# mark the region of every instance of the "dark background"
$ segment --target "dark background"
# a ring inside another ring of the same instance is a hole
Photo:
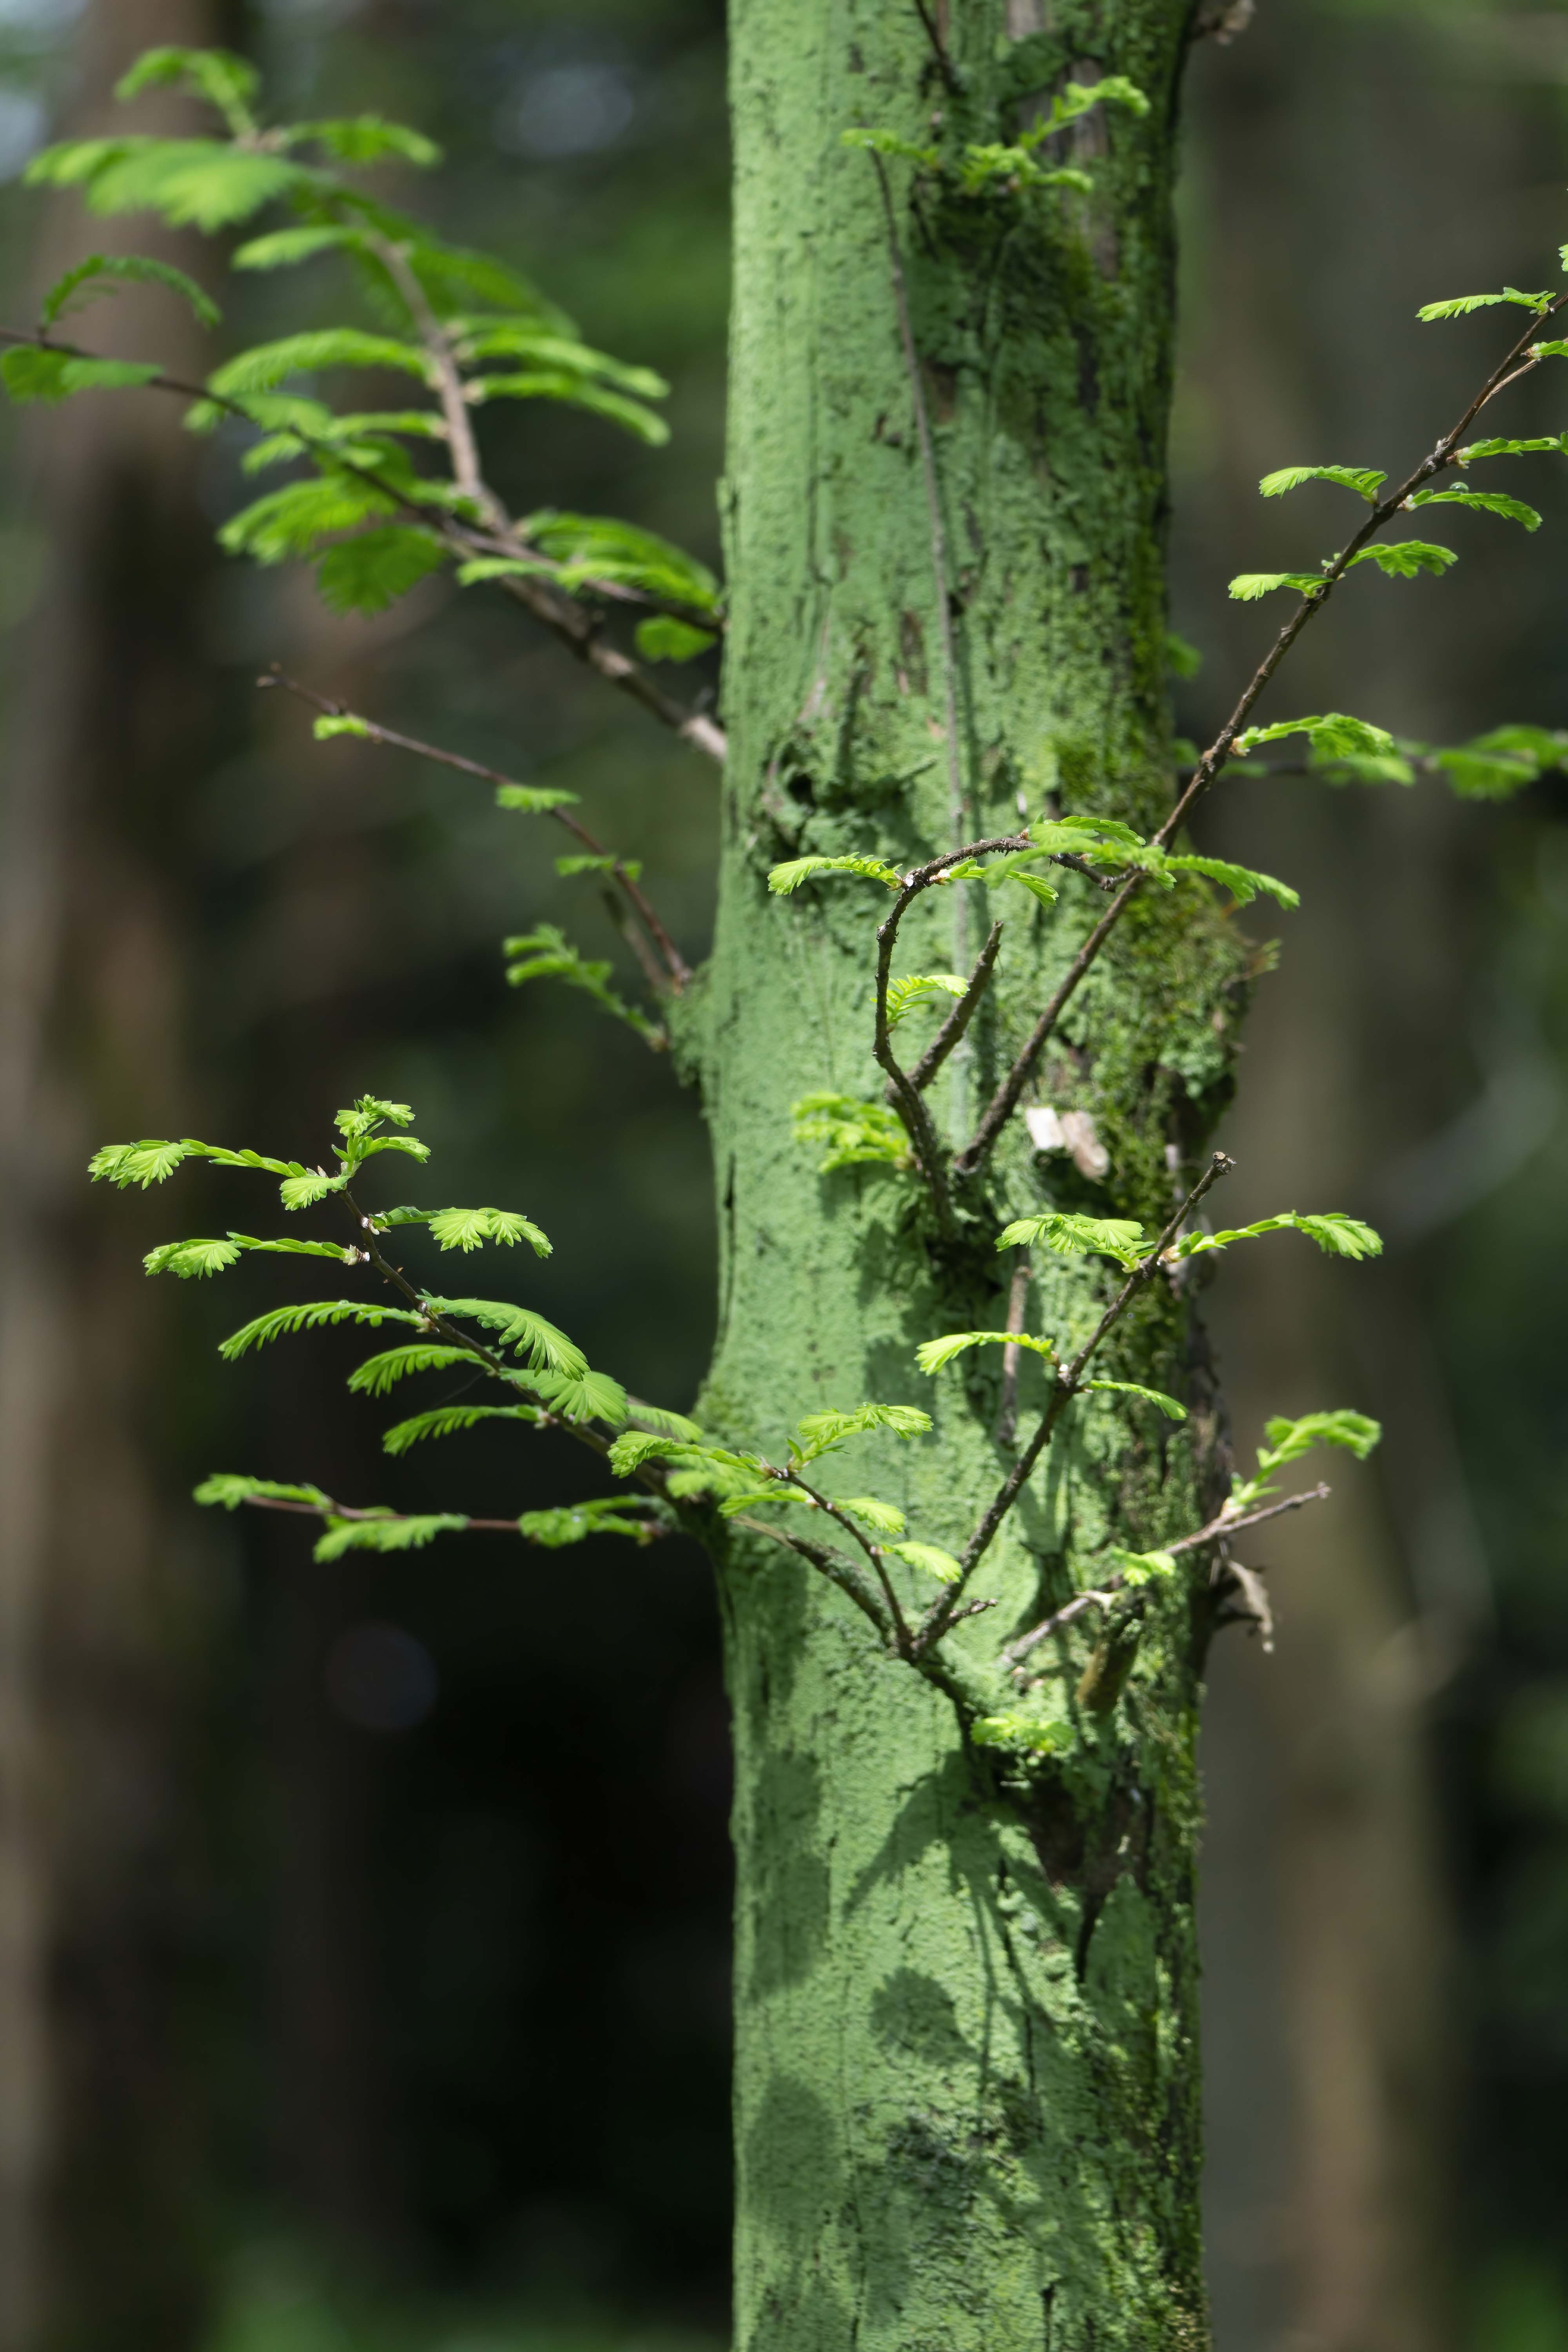
[[[387,1465],[375,1408],[342,1393],[353,1339],[331,1333],[224,1370],[216,1339],[292,1286],[266,1267],[199,1291],[142,1282],[142,1248],[250,1214],[198,1168],[149,1198],[90,1193],[79,1171],[106,1137],[193,1132],[314,1160],[334,1106],[367,1087],[415,1103],[446,1197],[521,1204],[556,1241],[529,1293],[641,1394],[689,1404],[711,1330],[711,1201],[701,1125],[665,1064],[558,992],[506,990],[497,941],[543,916],[610,953],[590,885],[556,883],[537,831],[495,814],[483,790],[361,744],[312,745],[301,709],[253,686],[272,658],[384,719],[583,797],[699,954],[708,920],[712,778],[493,600],[430,585],[377,624],[333,622],[305,581],[227,562],[210,535],[240,497],[232,448],[193,444],[154,404],[91,399],[47,420],[0,418],[0,619],[6,648],[0,1410],[0,2352],[485,2352],[724,2341],[728,2232],[726,1731],[713,1608],[699,1559],[595,1544],[544,1564],[481,1542],[317,1569],[297,1530],[197,1514],[184,1496],[214,1466],[310,1477],[354,1498],[513,1512],[584,1492],[574,1460],[467,1440]],[[1352,1402],[1389,1423],[1384,1453],[1269,1552],[1282,1624],[1274,1657],[1237,1638],[1215,1664],[1206,1870],[1211,2259],[1219,2352],[1558,2352],[1568,2345],[1561,2117],[1568,2090],[1568,1599],[1563,1536],[1568,794],[1549,783],[1505,810],[1285,782],[1230,787],[1205,838],[1302,887],[1279,971],[1260,991],[1232,1123],[1236,1212],[1342,1206],[1389,1233],[1376,1269],[1331,1266],[1287,1243],[1227,1269],[1212,1299],[1244,1448],[1269,1412]],[[1568,18],[1269,0],[1242,39],[1196,51],[1184,204],[1184,365],[1174,425],[1173,620],[1206,656],[1181,720],[1212,729],[1270,625],[1223,594],[1232,572],[1308,560],[1340,522],[1328,489],[1259,507],[1257,476],[1286,461],[1407,464],[1459,407],[1498,340],[1495,320],[1419,328],[1419,301],[1486,285],[1550,283],[1568,222]],[[512,501],[631,515],[716,561],[727,264],[722,12],[716,0],[0,0],[0,268],[14,317],[94,233],[14,180],[43,137],[100,126],[113,74],[155,39],[231,40],[262,59],[280,111],[384,110],[435,133],[450,162],[417,191],[448,231],[534,273],[595,341],[671,378],[672,446],[653,454],[593,420],[526,408],[489,423],[497,481]],[[1278,709],[1342,708],[1440,740],[1512,717],[1566,724],[1562,482],[1542,463],[1507,480],[1548,513],[1538,539],[1466,515],[1440,532],[1464,559],[1447,583],[1359,582],[1306,642]],[[269,332],[306,278],[224,287],[235,341]],[[115,343],[208,364],[165,310],[128,299]],[[1563,425],[1548,370],[1516,404],[1521,430]]]

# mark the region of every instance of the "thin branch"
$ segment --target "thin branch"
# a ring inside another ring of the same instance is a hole
[[[893,1631],[874,1591],[852,1563],[845,1560],[826,1547],[818,1545],[790,1531],[740,1514],[730,1523],[752,1534],[764,1536],[806,1559],[849,1598],[875,1627],[884,1643],[891,1643]]]
[[[1125,1577],[1118,1572],[1106,1579],[1100,1586],[1081,1591],[1008,1646],[1000,1654],[999,1663],[1016,1673],[1031,1650],[1092,1607],[1106,1607],[1125,1587]]]
[[[1144,877],[1136,872],[1122,885],[1116,898],[1088,936],[1035,1025],[1027,1043],[995,1092],[973,1139],[953,1161],[953,1175],[961,1181],[977,1174],[1016,1108],[1047,1038]]]
[[[1010,1337],[1003,1349],[1002,1400],[996,1432],[997,1444],[1010,1450],[1016,1443],[1017,1386],[1023,1351],[1016,1337]],[[1016,1252],[1010,1288],[1006,1330],[1011,1336],[1023,1333],[1031,1266],[1028,1250]]]
[[[958,95],[962,92],[963,84],[945,47],[940,28],[926,0],[914,0],[914,5],[930,43],[942,80],[951,95]]]
[[[1107,1578],[1100,1587],[1079,1594],[1005,1648],[998,1662],[1015,1670],[1031,1650],[1092,1605],[1102,1605],[1125,1587],[1125,1577],[1121,1572]],[[1196,1533],[1158,1548],[1173,1557],[1209,1543],[1223,1542],[1231,1535],[1328,1496],[1331,1489],[1324,1483],[1260,1510],[1226,1518],[1224,1513]],[[1221,1566],[1235,1574],[1237,1564],[1226,1560]]]
[[[788,1472],[789,1482],[801,1489],[848,1535],[868,1558],[879,1580],[891,1619],[900,1654],[909,1655],[910,1631],[885,1566],[882,1551],[832,1499],[807,1484],[796,1472]]]
[[[543,578],[514,575],[502,576],[496,584],[521,604],[580,659],[688,743],[721,765],[727,757],[727,738],[714,720],[668,696],[636,660],[602,641],[599,623],[571,596]],[[340,450],[297,425],[294,436],[314,456],[372,485],[436,535],[460,561],[497,551],[495,539],[420,502],[397,484],[370,467],[347,465]],[[163,371],[148,380],[143,387],[212,404],[258,431],[256,422],[242,404]],[[101,356],[72,344],[0,327],[0,346],[39,348],[86,360]],[[611,583],[584,583],[612,600],[637,604],[655,613],[663,609],[662,602]],[[552,562],[530,549],[529,560],[553,570]],[[516,555],[521,543],[513,540],[500,550]]]
[[[342,1506],[328,1497],[320,1504],[258,1496],[247,1496],[241,1498],[246,1507],[347,1522],[397,1526],[428,1515],[389,1512],[382,1508]],[[480,1517],[457,1514],[438,1514],[442,1517],[460,1520],[460,1525],[448,1528],[447,1532],[492,1532],[521,1536],[518,1519]],[[639,1542],[656,1539],[669,1532],[658,1520],[645,1521],[646,1533],[638,1538]],[[632,1508],[636,1498],[627,1498],[626,1508]]]
[[[1454,465],[1466,434],[1489,402],[1540,364],[1528,356],[1531,344],[1541,340],[1547,321],[1568,306],[1565,293],[1532,320],[1493,370],[1458,421],[1399,487],[1374,506],[1364,523],[1323,569],[1322,580],[1306,593],[1256,669],[1226,723],[1199,761],[1170,814],[1152,839],[1154,846],[1167,846],[1219,772],[1261,695],[1299,635],[1342,581],[1355,558],[1424,485]],[[1122,885],[1114,902],[1084,943],[1016,1063],[997,1090],[973,1138],[953,1161],[952,1173],[961,1181],[977,1173],[1013,1111],[1041,1049],[1060,1014],[1146,877],[1134,871]]]
[[[511,1368],[486,1344],[434,1307],[426,1296],[384,1256],[374,1223],[345,1188],[342,1197],[363,1237],[362,1246],[373,1268],[418,1312],[428,1328],[448,1343],[479,1359],[496,1378],[514,1392],[521,1392],[535,1412],[535,1427],[557,1429],[603,1457],[610,1453],[610,1440],[584,1424],[552,1412],[528,1386],[525,1378]],[[654,1465],[645,1464],[637,1474],[643,1484],[658,1493],[661,1481],[649,1474]]]
[[[1211,1187],[1234,1163],[1223,1153],[1215,1153],[1207,1170],[1173,1215],[1150,1251],[1128,1275],[1124,1284],[1088,1340],[1063,1368],[1033,1437],[980,1521],[962,1557],[960,1576],[915,1635],[917,1655],[941,1636],[951,1621],[950,1609],[961,1597],[974,1570],[1048,1443],[1068,1403],[1077,1395],[1089,1361],[1160,1266],[1162,1255]]]
[[[1307,1504],[1328,1497],[1332,1490],[1326,1482],[1316,1486],[1247,1513],[1229,1517],[1224,1509],[1214,1520],[1194,1534],[1160,1548],[1175,1555],[1209,1543],[1223,1542],[1237,1533],[1299,1508]]]
[[[948,851],[907,873],[889,916],[877,932],[879,953],[875,986],[874,1055],[889,1079],[889,1096],[906,1128],[931,1194],[942,1233],[952,1234],[953,1223],[942,1148],[930,1115],[915,1086],[892,1052],[888,1018],[888,992],[892,955],[902,918],[917,897],[940,883],[950,868],[972,857],[994,852],[1017,852],[1032,846],[1027,831],[1014,835],[992,837]]]
[[[910,1074],[910,1081],[917,1092],[923,1092],[964,1034],[993,973],[1003,932],[1003,923],[995,921],[979,954],[963,993],[952,1009],[921,1058]]]
[[[499,787],[514,782],[484,763],[384,727],[295,679],[275,664],[256,681],[260,688],[280,688],[328,716],[354,719],[371,741],[404,751]],[[610,872],[646,929],[666,967],[669,984],[678,993],[691,977],[690,971],[634,877],[617,857]],[[593,856],[610,856],[596,837],[563,806],[540,813],[554,818]]]
[[[887,226],[891,278],[900,339],[914,412],[927,508],[944,692],[950,815],[955,845],[963,837],[964,801],[958,733],[956,673],[945,543],[931,435],[914,339],[889,182],[882,157],[874,149],[868,152],[878,180]],[[927,23],[940,57],[944,56],[933,25]],[[922,0],[916,0],[924,21]]]

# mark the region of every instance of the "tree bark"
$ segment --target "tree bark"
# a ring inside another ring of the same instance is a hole
[[[202,2293],[195,2114],[173,2020],[191,1967],[191,1807],[181,1792],[207,1622],[167,1494],[151,1474],[150,1399],[166,1388],[167,1309],[140,1277],[121,1207],[87,1198],[82,1171],[96,1139],[156,1103],[181,1127],[191,1105],[182,879],[169,849],[214,725],[210,692],[198,680],[211,532],[193,493],[194,449],[164,404],[92,398],[51,422],[47,443],[34,441],[34,516],[51,545],[49,585],[27,633],[0,850],[0,1128],[6,1213],[0,1244],[0,2352],[104,2340],[177,2348],[195,2326]],[[106,129],[112,81],[153,41],[211,38],[213,12],[196,0],[119,0],[93,10],[81,33],[75,130]],[[168,247],[156,229],[83,225],[74,204],[46,227],[35,291],[93,246]],[[144,328],[163,360],[201,364],[174,305]],[[142,355],[134,323],[121,319],[119,350]],[[162,1219],[137,1220],[150,1242]]]
[[[770,899],[768,866],[803,852],[872,852],[903,866],[1059,807],[1154,825],[1171,806],[1163,570],[1173,120],[1184,20],[1171,0],[1137,0],[1108,29],[1050,33],[1026,0],[961,0],[931,16],[886,0],[737,0],[731,17],[737,209],[727,527],[732,599],[725,698],[731,740],[716,950],[689,1022],[713,1132],[722,1235],[721,1332],[702,1410],[708,1426],[776,1452],[798,1415],[868,1398],[929,1405],[936,1432],[908,1449],[880,1438],[825,1468],[831,1486],[902,1504],[913,1535],[958,1550],[1016,1456],[997,1441],[1001,1350],[979,1350],[928,1385],[912,1349],[938,1331],[1003,1324],[1010,1265],[993,1246],[1003,1219],[1047,1204],[1164,1221],[1198,1171],[1200,1141],[1224,1092],[1245,947],[1187,890],[1137,901],[1047,1046],[1036,1098],[1091,1113],[1111,1163],[1101,1185],[1010,1129],[989,1177],[959,1193],[956,1234],[941,1237],[916,1178],[881,1168],[823,1175],[791,1135],[790,1101],[816,1088],[880,1098],[870,1046],[877,885],[842,878]],[[1029,1777],[1000,1769],[963,1737],[954,1710],[797,1556],[737,1538],[721,1567],[737,1753],[737,2345],[745,2352],[1202,2346],[1208,2339],[1199,2257],[1194,1878],[1196,1705],[1207,1605],[1201,1570],[1152,1594],[1123,1661],[1075,1697],[1097,1643],[1092,1615],[1057,1643],[1038,1702],[1059,1710],[1072,1744]],[[1185,1428],[1084,1400],[987,1556],[973,1590],[996,1606],[947,1639],[964,1673],[1006,1703],[999,1647],[1082,1583],[1109,1542],[1148,1547],[1201,1525],[1225,1453],[1192,1304],[1160,1282],[1120,1328],[1102,1370],[1178,1391],[1194,1409]],[[1147,118],[1100,110],[1043,160],[1093,162],[1096,194],[947,195],[888,165],[920,378],[907,370],[877,166],[840,140],[855,125],[982,142],[1012,137],[1054,89],[1124,73],[1149,97]],[[948,1146],[959,1147],[1106,901],[1066,875],[1056,909],[1010,908],[995,987],[930,1102]],[[972,887],[929,892],[909,916],[895,971],[968,967],[996,902]],[[1110,1294],[1108,1272],[1052,1259],[1037,1270],[1028,1328],[1081,1340]],[[931,429],[946,578],[936,578],[916,403]],[[957,791],[950,772],[943,605],[954,635]],[[1044,1393],[1026,1371],[1019,1428],[1030,1432]]]

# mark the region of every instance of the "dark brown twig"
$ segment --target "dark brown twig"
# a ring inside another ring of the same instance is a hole
[[[516,782],[481,762],[385,727],[357,713],[340,701],[306,686],[274,665],[256,681],[261,688],[281,688],[329,717],[353,719],[373,742],[405,751],[498,787]],[[646,929],[665,966],[668,983],[678,994],[690,977],[690,971],[634,877],[617,857],[610,872]],[[602,844],[565,807],[541,811],[561,824],[592,856],[609,856]],[[660,977],[653,984],[662,987],[667,982]]]
[[[1225,762],[1263,691],[1300,635],[1344,577],[1354,559],[1423,486],[1455,464],[1466,434],[1489,403],[1540,363],[1529,356],[1531,344],[1542,339],[1546,322],[1568,306],[1565,293],[1532,320],[1493,370],[1458,421],[1399,487],[1375,504],[1364,523],[1323,569],[1322,580],[1306,593],[1256,669],[1226,721],[1199,761],[1170,814],[1152,839],[1156,847],[1167,846]],[[1146,877],[1134,871],[1122,885],[1114,902],[1089,936],[987,1109],[973,1138],[953,1161],[953,1175],[961,1180],[976,1175],[1013,1111],[1041,1050],[1060,1014]]]
[[[1223,1510],[1212,1522],[1194,1534],[1161,1548],[1176,1555],[1209,1543],[1223,1542],[1237,1533],[1292,1511],[1310,1502],[1327,1498],[1332,1490],[1325,1481],[1316,1486],[1262,1507],[1232,1517]]]
[[[243,1496],[246,1507],[349,1522],[397,1526],[426,1515],[392,1512],[382,1508],[342,1506],[329,1497],[319,1504],[258,1496]],[[460,1519],[461,1525],[449,1528],[448,1532],[492,1532],[522,1536],[518,1519],[481,1517],[457,1514],[439,1514],[445,1518]],[[638,1538],[639,1542],[662,1537],[668,1531],[656,1518],[645,1521],[646,1534]],[[631,1510],[637,1498],[626,1497],[626,1507]]]
[[[927,36],[942,82],[951,94],[956,95],[961,92],[963,85],[947,50],[939,26],[926,0],[914,0],[914,5]]]
[[[1047,1444],[1068,1403],[1078,1394],[1089,1361],[1160,1267],[1162,1255],[1211,1187],[1234,1163],[1223,1153],[1215,1153],[1209,1166],[1163,1230],[1151,1251],[1132,1268],[1089,1339],[1063,1368],[1033,1437],[980,1521],[962,1557],[960,1576],[915,1633],[916,1654],[940,1638],[951,1622],[950,1610],[960,1600],[976,1567]]]
[[[1125,1576],[1119,1571],[1102,1580],[1102,1584],[1077,1595],[1005,1648],[1000,1654],[1000,1664],[1015,1670],[1034,1648],[1092,1605],[1102,1605],[1125,1588]],[[1190,1536],[1157,1548],[1174,1557],[1206,1544],[1223,1542],[1231,1535],[1326,1496],[1331,1489],[1323,1484],[1261,1509],[1227,1519],[1223,1513],[1207,1526]],[[1236,1563],[1225,1562],[1221,1565],[1234,1570]]]
[[[944,1234],[952,1233],[953,1220],[942,1152],[932,1120],[920,1093],[892,1052],[888,1017],[888,995],[892,955],[902,918],[917,897],[940,883],[949,869],[969,858],[995,852],[1026,850],[1032,845],[1027,832],[961,845],[907,873],[889,916],[878,930],[878,961],[875,983],[874,1055],[889,1079],[889,1097],[903,1122],[930,1189],[939,1222]]]
[[[955,1003],[908,1076],[916,1092],[923,1092],[964,1034],[993,973],[1003,932],[1003,923],[995,921],[979,954],[963,993]]]

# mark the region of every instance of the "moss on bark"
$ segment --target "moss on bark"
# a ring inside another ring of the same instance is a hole
[[[1164,1220],[1223,1093],[1246,948],[1193,889],[1138,900],[1047,1048],[1037,1098],[1092,1114],[1111,1161],[1103,1183],[1035,1155],[1016,1121],[984,1181],[962,1197],[959,1242],[941,1246],[917,1180],[887,1167],[824,1175],[791,1135],[791,1102],[816,1088],[879,1098],[870,1048],[877,887],[847,880],[770,898],[768,867],[805,852],[920,858],[1059,808],[1152,825],[1171,805],[1163,569],[1173,122],[1185,13],[1171,0],[1052,9],[1052,31],[1023,0],[956,0],[938,16],[961,89],[946,87],[912,0],[733,0],[737,208],[731,449],[723,494],[732,595],[725,697],[731,734],[719,932],[692,1028],[714,1139],[723,1247],[721,1325],[703,1413],[710,1427],[776,1451],[802,1412],[875,1398],[932,1409],[929,1440],[869,1444],[824,1479],[900,1501],[914,1535],[958,1549],[1015,1458],[997,1440],[1000,1351],[979,1349],[928,1384],[912,1359],[921,1338],[1005,1321],[1006,1265],[991,1245],[1004,1218],[1048,1205]],[[720,1562],[737,1743],[738,2352],[988,2352],[1202,2346],[1194,1876],[1197,1669],[1194,1591],[1161,1584],[1109,1631],[1089,1616],[1049,1645],[1030,1706],[1064,1725],[1062,1751],[1031,1763],[972,1748],[948,1699],[879,1647],[872,1628],[798,1557],[738,1538]],[[997,1605],[948,1637],[975,1686],[1017,1703],[994,1661],[1003,1643],[1079,1587],[1108,1542],[1144,1549],[1197,1526],[1215,1477],[1216,1409],[1189,1304],[1157,1284],[1119,1329],[1100,1370],[1176,1391],[1193,1408],[1184,1429],[1115,1400],[1080,1401],[984,1562],[975,1588]],[[943,148],[1011,138],[1053,89],[1123,73],[1149,97],[1147,117],[1103,109],[1067,135],[1096,193],[958,194],[896,161],[889,170],[940,485],[955,658],[963,812],[951,807],[940,614],[918,440],[874,163],[841,140],[857,124]],[[1000,908],[975,885],[927,893],[905,923],[899,970],[962,968],[994,909],[1007,918],[997,982],[930,1101],[949,1145],[960,1144],[1104,901],[1071,875],[1055,909]],[[1032,1286],[1028,1329],[1081,1341],[1110,1295],[1099,1262],[1047,1260]],[[1044,1396],[1026,1358],[1019,1426]]]

